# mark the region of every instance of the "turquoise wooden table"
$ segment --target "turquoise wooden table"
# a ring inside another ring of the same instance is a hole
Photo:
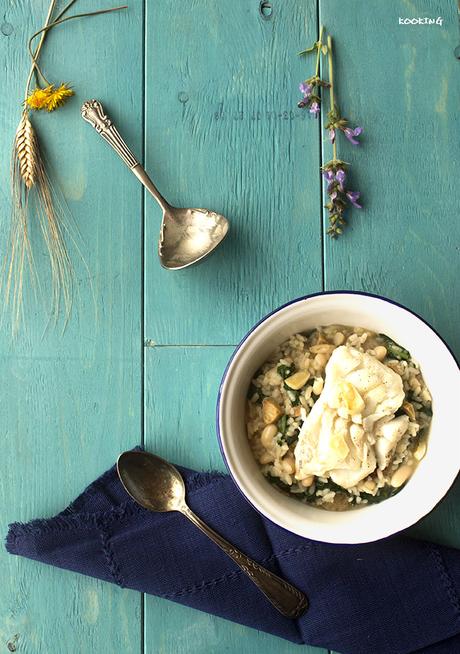
[[[45,138],[48,159],[82,237],[89,274],[77,260],[78,296],[73,317],[63,337],[58,331],[43,332],[45,317],[40,303],[29,297],[22,332],[13,344],[6,329],[1,333],[1,531],[5,535],[8,522],[57,513],[125,450],[139,443],[178,463],[202,469],[224,468],[215,436],[214,413],[218,382],[233,347],[260,316],[293,297],[326,289],[357,289],[383,294],[415,310],[439,330],[453,349],[460,355],[459,320],[458,126],[459,66],[453,52],[459,41],[455,0],[271,0],[260,13],[259,0],[188,0],[130,0],[127,12],[69,23],[55,30],[44,47],[42,63],[56,80],[70,80],[78,96],[53,115],[37,116],[36,127]],[[297,646],[175,604],[0,553],[0,652],[205,654],[213,652],[283,654],[300,651]],[[160,268],[156,254],[160,212],[120,161],[80,117],[79,105],[91,96],[100,98],[169,201],[185,206],[209,206],[231,218],[231,233],[221,250],[199,267],[173,274]],[[330,147],[318,123],[296,108],[299,82],[312,74],[312,63],[295,54],[315,41],[322,22],[334,36],[338,100],[351,121],[364,127],[362,146],[341,145],[340,154],[353,164],[353,186],[362,191],[365,208],[351,214],[351,226],[338,242],[327,238],[319,166],[330,158]],[[7,224],[10,206],[8,184],[9,152],[28,66],[26,40],[43,22],[48,0],[2,2],[0,33],[1,77],[1,215]],[[411,531],[415,535],[460,547],[459,483],[437,509]],[[399,25],[399,18],[442,17],[442,25]],[[80,0],[79,10],[98,8],[89,0]]]

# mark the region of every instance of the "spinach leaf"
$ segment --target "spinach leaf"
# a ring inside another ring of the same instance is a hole
[[[254,400],[256,404],[261,404],[265,396],[264,395],[260,389],[258,388],[251,382],[248,391],[246,398],[251,401],[255,394],[258,397]]]
[[[290,488],[291,487],[280,480],[280,479],[269,474],[264,478],[266,478],[268,482],[286,492],[289,492]]]
[[[402,360],[409,361],[411,358],[409,351],[404,348],[396,343],[394,341],[384,334],[379,334],[379,335],[383,341],[389,355],[398,360]]]
[[[286,442],[288,446],[290,446],[298,440],[299,430],[296,430],[293,435],[290,436],[285,438],[285,442]]]
[[[287,430],[287,422],[288,418],[287,415],[283,415],[280,419],[277,424],[278,431],[282,434],[285,435],[285,434]]]
[[[289,399],[290,399],[292,406],[296,406],[300,404],[300,390],[294,390],[284,383],[284,388],[287,390]]]
[[[259,394],[259,390],[251,381],[247,394],[247,399],[252,399],[252,397],[256,394],[260,395]]]
[[[295,366],[292,364],[289,365],[281,364],[277,367],[277,371],[280,376],[284,379],[285,379],[292,375],[295,371]]]
[[[362,499],[366,499],[368,504],[375,504],[394,496],[401,491],[404,485],[398,488],[394,488],[389,485],[387,485],[378,491],[376,495],[372,495],[367,493],[361,492],[360,495]]]
[[[265,477],[269,483],[276,487],[284,493],[288,493],[290,496],[298,501],[304,501],[308,503],[316,502],[317,498],[315,493],[311,494],[308,493],[308,488],[305,492],[299,493],[290,493],[291,487],[283,482],[278,478],[271,475],[266,475]]]
[[[335,483],[330,479],[325,482],[320,481],[318,478],[315,478],[315,484],[316,490],[324,490],[326,489],[330,491],[339,492],[343,493],[348,491],[342,487]]]

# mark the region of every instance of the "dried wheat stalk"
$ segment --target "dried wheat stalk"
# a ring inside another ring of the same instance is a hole
[[[38,140],[29,117],[28,109],[24,109],[14,138],[11,171],[12,193],[12,211],[10,233],[10,245],[4,261],[0,288],[4,287],[4,310],[11,307],[11,327],[13,335],[17,333],[23,314],[23,290],[27,264],[32,284],[35,290],[37,280],[30,240],[31,226],[28,221],[36,218],[48,252],[51,272],[51,318],[58,319],[62,297],[65,308],[65,325],[70,315],[72,300],[72,289],[73,273],[63,237],[64,212],[60,204],[53,201],[53,194],[41,154]],[[29,87],[46,33],[42,34],[32,59],[32,64],[26,84],[25,98],[27,98]],[[51,23],[56,0],[51,0],[45,23],[45,27]]]
[[[38,65],[38,60],[44,40],[49,30],[69,20],[119,11],[127,6],[117,7],[63,17],[66,12],[75,4],[76,0],[70,0],[57,16],[52,17],[58,0],[50,0],[49,6],[44,26],[29,39],[29,47],[32,63],[25,87],[24,108],[14,139],[11,171],[13,204],[9,248],[3,266],[3,274],[0,279],[0,289],[4,291],[4,308],[12,307],[12,334],[17,332],[23,312],[22,304],[26,261],[32,282],[39,281],[35,271],[31,245],[31,236],[38,226],[48,253],[51,278],[51,319],[58,320],[62,303],[64,306],[65,326],[70,316],[73,292],[73,271],[64,239],[64,231],[88,269],[77,244],[70,231],[65,219],[68,214],[53,191],[40,150],[38,139],[30,119],[28,106],[30,85],[35,72],[50,86]],[[62,88],[67,90],[65,97],[73,95],[66,84],[56,88],[52,85],[55,103],[47,108],[52,111],[62,104]],[[40,40],[34,52],[31,45],[38,36]],[[47,90],[39,87],[30,96]]]
[[[53,193],[41,154],[37,137],[30,120],[27,111],[23,111],[14,142],[12,168],[12,189],[13,205],[10,235],[10,248],[4,265],[5,295],[5,307],[11,306],[12,312],[12,330],[14,335],[17,331],[21,320],[25,266],[27,261],[32,283],[37,282],[29,234],[32,226],[28,224],[31,217],[37,220],[49,257],[51,280],[51,317],[57,320],[59,316],[61,300],[64,304],[65,322],[69,319],[72,303],[73,272],[63,235],[65,227],[64,212],[59,203],[54,201]]]

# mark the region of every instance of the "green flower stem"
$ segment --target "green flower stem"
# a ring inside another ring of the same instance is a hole
[[[332,46],[332,39],[329,34],[327,39],[328,53],[329,74],[330,94],[330,101],[331,111],[334,111],[335,107],[334,92],[334,82],[333,69]],[[336,139],[334,139],[333,148],[333,161],[336,162],[337,160],[337,152]]]
[[[319,78],[320,57],[322,45],[322,37],[324,29],[324,25],[321,25],[319,39],[317,43],[317,50],[316,69],[315,76]]]
[[[32,64],[26,84],[25,100],[27,99],[34,70],[49,87],[50,83],[43,74],[38,64],[38,60],[41,49],[46,36],[46,32],[42,32],[42,36],[36,49],[32,56]],[[45,28],[51,23],[51,17],[57,0],[52,0],[49,8],[47,17],[45,21]],[[70,1],[55,18],[53,22],[58,20],[75,4],[76,0],[70,0]]]
[[[85,17],[105,14],[129,8],[127,5],[117,7],[78,14],[59,19],[47,24],[47,25],[33,34],[29,40],[28,45],[29,52],[33,62],[33,66],[36,66],[35,60],[38,54],[32,52],[32,44],[34,39],[41,34],[40,43],[42,43],[45,36],[50,29],[69,20]],[[69,5],[73,4],[72,1]],[[70,7],[68,6],[66,10]],[[45,79],[43,75],[41,76]]]
[[[44,32],[41,37],[32,58],[33,59],[32,64],[27,80],[26,85],[25,96],[25,100],[27,100],[30,85],[34,71],[36,67],[36,60],[37,60],[45,38],[46,32]],[[54,10],[56,4],[56,0],[51,0],[45,22],[45,27],[48,26],[51,21],[51,17]]]

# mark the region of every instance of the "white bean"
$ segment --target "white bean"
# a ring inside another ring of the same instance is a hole
[[[316,370],[321,370],[325,365],[327,361],[327,357],[323,354],[317,354],[315,357],[314,362],[314,366]]]
[[[261,434],[261,443],[264,447],[268,449],[273,446],[273,440],[277,433],[277,427],[273,424],[271,424],[266,426],[263,430]]]
[[[327,344],[320,344],[314,345],[310,347],[310,351],[314,354],[325,354],[330,355],[330,354],[334,348],[334,346],[326,343]]]
[[[273,462],[274,458],[274,455],[270,452],[266,451],[259,457],[259,461],[261,465],[267,464]]]
[[[427,388],[424,388],[423,392],[422,393],[422,398],[424,402],[431,402],[432,400],[430,393]]]
[[[370,492],[370,493],[374,491],[376,486],[375,482],[372,480],[368,480],[363,484],[365,491]]]
[[[312,387],[312,392],[316,395],[320,395],[323,389],[324,383],[323,379],[320,376],[319,378],[315,378],[315,380]]]
[[[421,385],[417,377],[412,377],[409,382],[410,387],[414,390],[418,390],[421,389]]]
[[[306,487],[310,487],[312,484],[314,480],[314,476],[313,475],[309,475],[309,476],[305,478],[300,482],[302,486]]]
[[[402,465],[396,470],[392,476],[391,481],[391,485],[395,488],[399,488],[402,484],[406,482],[413,472],[413,467],[408,465]]]
[[[283,471],[289,474],[293,474],[295,471],[295,460],[293,455],[292,454],[288,454],[283,458],[282,463],[282,467]]]
[[[343,333],[341,332],[337,332],[334,336],[333,341],[334,339],[334,344],[337,346],[342,345],[345,339],[345,337]]]
[[[387,349],[383,346],[376,346],[374,350],[375,357],[380,361],[381,361],[386,357],[387,353]]]

